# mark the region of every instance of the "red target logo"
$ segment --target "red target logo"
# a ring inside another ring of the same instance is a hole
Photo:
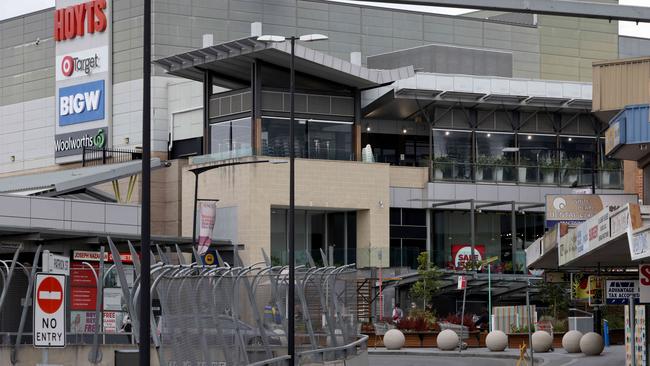
[[[71,76],[74,70],[74,59],[70,56],[65,56],[62,61],[61,65],[61,69],[64,76]]]

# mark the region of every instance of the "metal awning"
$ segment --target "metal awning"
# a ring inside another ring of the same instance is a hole
[[[571,269],[581,270],[579,269],[592,269],[600,267],[622,267],[620,268],[637,266],[631,259],[628,241],[627,233],[624,232],[611,239],[606,243],[573,260],[568,262],[560,268],[564,270]]]
[[[142,164],[141,160],[128,161],[130,162],[94,166],[85,168],[69,169],[35,174],[9,177],[0,179],[0,193],[22,195],[26,196],[31,195],[40,195],[51,196],[80,191],[86,188],[99,184],[131,176],[140,173],[142,168]],[[152,170],[166,166],[159,158],[152,158],[151,163]]]
[[[364,99],[369,101],[363,108],[364,117],[389,120],[410,118],[426,106],[450,107],[457,106],[487,110],[517,110],[525,112],[547,109],[552,111],[574,113],[591,111],[592,85],[588,83],[538,80],[482,76],[429,73],[417,73],[414,77],[397,81],[389,87],[382,89],[383,95],[377,95],[377,91],[365,91]]]
[[[286,68],[290,67],[290,42],[272,43],[258,41],[255,36],[241,39],[187,52],[156,60],[154,63],[164,68],[169,74],[201,82],[204,80],[204,70],[210,70],[219,75],[250,84],[251,76],[251,65],[255,59]],[[374,87],[398,80],[412,77],[415,73],[412,66],[389,70],[369,69],[306,47],[296,43],[295,48],[295,71],[302,73],[315,76],[345,85],[362,89]],[[224,83],[224,87],[231,88],[230,84]]]

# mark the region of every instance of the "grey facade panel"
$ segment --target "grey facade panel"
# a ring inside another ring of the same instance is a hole
[[[619,39],[619,58],[629,58],[646,56],[650,55],[650,39],[631,37],[620,36]]]
[[[389,69],[412,65],[418,70],[425,72],[476,75],[483,75],[507,77],[512,77],[513,54],[477,49],[471,49],[438,45],[427,45],[406,50],[368,57],[367,63],[370,68]]]

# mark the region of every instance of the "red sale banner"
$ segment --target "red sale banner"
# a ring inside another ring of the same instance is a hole
[[[471,245],[463,244],[461,245],[452,245],[452,257],[455,268],[464,268],[466,263],[469,261],[475,262],[483,260],[485,257],[485,245],[475,245],[473,255]]]

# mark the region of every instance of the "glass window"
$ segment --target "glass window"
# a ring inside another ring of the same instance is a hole
[[[307,122],[308,154],[309,158],[318,159],[341,160],[352,160],[353,156],[352,151],[352,123],[327,121],[309,120]]]
[[[518,145],[521,149],[519,154],[520,160],[520,165],[533,166],[539,166],[541,161],[548,159],[555,159],[557,148],[557,141],[556,136],[551,135],[518,134]]]
[[[560,151],[559,155],[560,163],[560,168],[562,176],[562,184],[573,186],[590,186],[592,181],[591,170],[591,166],[596,167],[596,156],[597,150],[595,138],[590,138],[570,136],[560,136]]]
[[[476,135],[476,160],[475,179],[478,181],[494,181],[498,182],[507,181],[512,181],[516,179],[516,171],[514,167],[514,154],[505,152],[502,149],[514,146],[515,142],[514,134],[510,134],[489,132],[477,132]]]
[[[248,155],[252,154],[251,135],[251,119],[248,117],[234,120],[215,123],[211,124],[210,128],[211,154],[223,155],[223,159]]]
[[[472,180],[472,175],[471,163],[472,157],[472,132],[452,130],[433,130],[434,164],[434,179],[441,179],[464,180]]]
[[[352,160],[353,156],[352,145],[352,122],[346,122],[296,119],[294,127],[295,141],[294,149],[297,158],[305,158],[343,160]],[[263,155],[289,157],[289,118],[263,117],[262,122],[262,151]]]

